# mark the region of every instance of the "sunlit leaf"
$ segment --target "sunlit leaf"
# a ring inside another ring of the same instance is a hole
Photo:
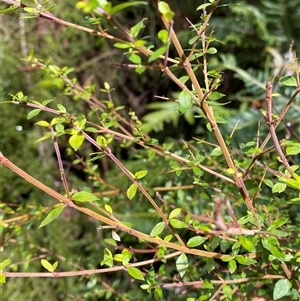
[[[6,278],[4,274],[5,273],[0,272],[0,283],[6,283]]]
[[[170,223],[174,228],[178,228],[178,229],[182,228],[186,228],[187,226],[185,223],[177,219],[172,219],[171,218]]]
[[[291,76],[284,76],[280,78],[280,82],[285,86],[292,86],[296,87],[297,86],[297,82],[295,77]]]
[[[35,124],[43,127],[48,127],[51,125],[46,121],[38,121],[40,122],[36,122]]]
[[[8,258],[4,260],[0,263],[0,271],[3,271],[7,265],[8,266],[11,262],[11,259]]]
[[[172,219],[179,215],[182,210],[181,208],[177,208],[173,209],[169,215],[169,219]]]
[[[73,135],[72,135],[69,140],[69,143],[72,148],[76,151],[80,148],[84,140],[85,139],[83,134],[81,133],[77,133]]]
[[[41,109],[35,109],[31,111],[27,114],[27,118],[28,120],[34,117],[40,113],[41,111]]]
[[[164,46],[159,48],[151,54],[148,59],[148,61],[149,63],[155,60],[165,53],[167,50],[167,46]]]
[[[135,279],[144,281],[145,279],[141,271],[137,268],[133,267],[129,267],[127,270],[129,275],[133,277]]]
[[[133,184],[131,184],[127,190],[127,196],[131,201],[135,195],[137,191],[137,186],[134,182]]]
[[[138,37],[140,30],[144,28],[145,27],[144,22],[145,20],[146,22],[147,18],[143,18],[142,20],[132,27],[131,26],[130,32],[133,37],[136,38]]]
[[[134,174],[134,175],[136,179],[140,179],[144,177],[148,174],[148,170],[141,170],[137,172]]]
[[[73,195],[72,196],[72,200],[78,202],[90,202],[99,200],[99,198],[95,196],[95,195],[89,192],[83,191],[79,192],[78,192]]]
[[[211,156],[219,156],[223,154],[221,153],[223,153],[221,148],[217,147],[218,148],[214,148],[211,152]]]
[[[160,222],[158,223],[157,223],[151,231],[150,236],[153,237],[159,236],[161,234],[165,227],[165,222]]]
[[[106,204],[104,206],[106,211],[112,214],[113,211],[110,205]]]
[[[51,211],[42,222],[39,227],[40,228],[41,228],[52,222],[52,221],[58,217],[66,206],[62,204],[63,205],[60,205],[52,210]]]
[[[236,261],[234,260],[230,260],[228,263],[228,267],[231,274],[232,274],[236,271],[237,267]]]
[[[245,266],[250,265],[256,263],[256,260],[253,259],[245,256],[239,255],[238,254],[235,258],[237,262],[243,265],[247,265]]]
[[[279,227],[280,227],[286,223],[289,219],[284,217],[279,217],[279,218],[273,221],[269,226],[267,230],[269,232]]]
[[[206,8],[207,7],[211,6],[213,4],[211,3],[205,3],[203,4],[199,6],[198,6],[196,10],[202,10]]]
[[[99,135],[96,139],[97,143],[102,147],[104,148],[107,147],[107,141],[105,137],[101,135]]]
[[[168,38],[168,31],[164,29],[162,30],[160,30],[157,35],[159,39],[160,39],[163,44],[167,44]]]
[[[65,107],[61,104],[57,104],[57,106],[60,112],[62,113],[66,113],[67,111]]]
[[[279,279],[275,284],[273,294],[273,299],[276,300],[277,300],[285,296],[289,295],[290,290],[292,286],[291,282],[287,279]]]
[[[207,237],[197,236],[193,236],[195,237],[190,238],[187,243],[187,246],[190,247],[196,247],[204,243],[207,239]]]
[[[272,188],[272,192],[275,193],[282,193],[287,187],[287,185],[283,183],[276,183]]]
[[[176,267],[181,277],[183,277],[186,272],[187,269],[189,265],[188,262],[187,256],[183,253],[177,258],[176,263]]]
[[[226,297],[230,300],[232,299],[233,292],[230,286],[226,284],[226,285],[223,286],[222,291]]]
[[[254,246],[251,240],[246,237],[241,235],[239,238],[239,241],[244,249],[250,252],[255,250]]]
[[[41,262],[42,266],[50,272],[53,272],[55,269],[53,265],[51,263],[44,259],[41,259]]]

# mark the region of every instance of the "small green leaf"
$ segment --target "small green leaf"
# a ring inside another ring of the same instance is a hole
[[[76,151],[80,148],[84,140],[85,139],[83,134],[81,133],[77,133],[73,135],[72,135],[69,140],[69,143],[72,148]]]
[[[203,4],[199,6],[198,6],[196,10],[202,10],[206,8],[207,7],[212,5],[212,3],[205,3]]]
[[[143,284],[139,286],[141,287],[140,288],[144,290],[148,290],[151,286],[148,284]]]
[[[122,43],[118,42],[113,45],[115,48],[123,49],[126,49],[131,47],[131,44],[129,43]]]
[[[206,262],[205,268],[208,273],[212,273],[210,272],[215,269],[214,260],[213,258],[208,258],[207,257]]]
[[[73,195],[72,196],[72,200],[78,202],[90,202],[99,200],[100,199],[93,194],[85,191],[80,191],[82,192],[78,192]]]
[[[3,271],[7,265],[8,266],[11,262],[11,259],[7,258],[9,259],[6,259],[0,263],[0,271]]]
[[[58,265],[58,261],[56,261],[53,265],[53,271],[55,271]]]
[[[62,105],[61,104],[57,104],[57,106],[59,110],[60,113],[66,113],[67,112],[66,108]]]
[[[144,22],[145,20],[146,22],[147,18],[143,18],[142,20],[132,27],[131,26],[130,32],[133,37],[136,38],[138,37],[140,30],[144,28],[145,27]]]
[[[273,256],[279,259],[280,260],[284,260],[285,258],[285,256],[283,252],[277,247],[273,245],[271,245],[269,250]]]
[[[294,174],[294,177],[297,178],[297,180],[284,178],[280,178],[280,180],[284,182],[284,183],[286,183],[281,185],[286,185],[294,189],[300,190],[300,179],[299,179],[296,177],[300,177],[296,174]]]
[[[36,122],[35,124],[43,127],[48,127],[51,125],[46,121],[38,121],[40,122]]]
[[[190,247],[196,247],[204,243],[207,239],[206,237],[199,236],[195,236],[191,238],[190,238],[187,243],[187,246]]]
[[[162,300],[163,295],[161,287],[157,286],[154,290],[154,296],[155,300]]]
[[[151,231],[150,236],[153,237],[159,236],[161,234],[165,227],[165,222],[160,222],[158,223],[157,223]]]
[[[286,148],[286,154],[289,155],[296,155],[300,153],[300,143],[295,142],[291,142],[293,143],[288,144]]]
[[[0,272],[0,283],[6,283],[6,278],[4,274],[5,273]]]
[[[241,235],[239,238],[239,241],[244,249],[250,252],[255,250],[254,246],[251,240]]]
[[[236,261],[234,260],[230,260],[228,263],[228,267],[231,274],[232,274],[236,271],[237,267]]]
[[[141,170],[137,172],[136,171],[135,175],[134,175],[136,179],[140,179],[144,177],[148,174],[148,170]]]
[[[226,297],[230,300],[232,299],[233,292],[230,286],[228,285],[224,285],[222,289],[222,291]]]
[[[141,271],[137,268],[133,267],[129,267],[127,270],[129,275],[133,277],[135,279],[144,281],[145,279]]]
[[[176,267],[181,277],[183,277],[186,272],[187,269],[189,265],[188,262],[187,256],[183,253],[177,258],[176,263]]]
[[[284,76],[280,78],[280,82],[285,86],[292,86],[296,87],[297,86],[297,82],[295,77],[291,76]]]
[[[127,266],[129,262],[132,257],[132,253],[127,249],[125,247],[122,251],[122,263],[125,267]]]
[[[129,60],[135,64],[141,64],[142,61],[140,56],[132,52],[133,53],[128,54],[127,56]]]
[[[123,258],[123,254],[115,254],[114,256],[114,260],[120,262],[122,262]]]
[[[290,290],[292,286],[291,282],[287,279],[281,279],[277,281],[274,287],[273,295],[273,299],[276,300],[277,300],[285,296],[289,295]]]
[[[79,129],[82,130],[84,127],[86,123],[86,117],[83,115],[79,115],[78,117],[77,115],[75,122],[74,122]]]
[[[169,219],[172,219],[179,215],[182,209],[180,208],[177,208],[173,209],[169,215]]]
[[[283,225],[290,219],[287,218],[281,217],[271,223],[267,230],[269,232],[277,228],[282,226]]]
[[[147,140],[145,144],[148,145],[156,145],[160,142],[156,139],[154,138],[150,138],[152,139]]]
[[[272,192],[275,193],[282,193],[287,187],[287,185],[283,183],[276,183],[272,188]]]
[[[112,267],[113,265],[113,257],[111,251],[107,248],[105,248],[104,251],[104,258],[101,263],[101,267],[103,265],[108,265],[106,266]]]
[[[207,49],[206,53],[209,54],[213,54],[217,53],[217,49],[213,47],[211,47]]]
[[[137,191],[137,186],[134,182],[133,184],[131,184],[127,190],[127,196],[131,201],[135,195]]]
[[[273,182],[271,180],[267,179],[266,179],[262,182],[264,182],[264,184],[271,188],[274,186]]]
[[[162,30],[160,30],[157,35],[160,40],[163,44],[167,44],[168,38],[168,31],[164,29]]]
[[[167,3],[163,1],[159,1],[158,4],[158,9],[161,14],[165,16],[164,17],[168,19],[168,20],[172,20],[174,16],[174,12],[172,11],[171,11],[170,7]]]
[[[41,111],[41,109],[35,109],[31,111],[30,111],[27,116],[27,118],[28,120],[34,117],[40,113]]]
[[[13,5],[8,8],[1,10],[0,9],[0,13],[8,13],[13,11],[19,9],[19,6],[15,5]]]
[[[244,265],[250,265],[256,263],[256,261],[254,259],[240,255],[236,255],[238,256],[235,256],[236,261],[241,264]]]
[[[104,148],[107,147],[107,141],[104,136],[101,135],[97,137],[96,140],[99,145]]]
[[[187,225],[183,222],[177,219],[172,219],[171,218],[170,223],[174,228],[179,228],[177,229],[183,228],[187,228]]]
[[[167,50],[167,46],[164,46],[159,48],[151,54],[148,59],[148,61],[149,63],[155,60],[165,53]]]
[[[213,92],[209,95],[209,100],[212,102],[218,100],[223,97],[225,96],[225,94],[218,92],[215,91]]]
[[[106,211],[110,213],[111,215],[113,212],[113,211],[110,205],[106,204],[104,206]]]
[[[56,208],[55,208],[52,210],[51,211],[41,223],[39,227],[39,229],[45,226],[50,223],[61,214],[61,213],[66,206],[62,204],[63,205],[60,205]]]
[[[178,109],[181,114],[183,114],[191,108],[193,104],[193,98],[190,92],[185,90],[183,90],[179,95],[179,107]]]
[[[51,133],[47,132],[42,136],[44,137],[42,137],[37,140],[36,139],[36,143],[37,143],[50,138],[51,137]]]
[[[42,266],[50,272],[53,272],[55,270],[53,265],[51,263],[44,259],[41,259],[41,262]]]
[[[214,287],[210,280],[206,279],[204,279],[203,284],[203,288],[208,289],[214,289]]]
[[[130,2],[124,2],[113,7],[112,8],[110,12],[111,15],[115,14],[117,12],[125,9],[126,8],[139,5],[147,5],[147,2],[145,1],[134,1]]]
[[[219,156],[223,153],[221,148],[217,147],[215,148],[211,151],[211,156],[216,156],[214,157]]]

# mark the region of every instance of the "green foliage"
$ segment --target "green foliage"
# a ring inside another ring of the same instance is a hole
[[[235,300],[265,298],[299,300],[299,239],[298,235],[300,192],[299,159],[299,66],[289,44],[291,39],[296,40],[294,48],[298,52],[299,13],[297,0],[285,4],[281,1],[243,1],[237,4],[215,1],[198,5],[173,1],[91,1],[73,3],[69,1],[49,4],[26,1],[23,8],[1,6],[4,18],[3,37],[10,37],[14,27],[19,30],[17,39],[9,39],[3,47],[5,80],[1,94],[1,111],[3,115],[1,135],[1,204],[3,251],[4,260],[0,265],[0,283],[7,283],[4,297],[16,300],[100,300],[104,299],[123,300]],[[271,93],[272,109],[266,108],[266,84],[270,80],[273,85]],[[58,280],[39,278],[39,272],[46,273],[45,269]],[[274,144],[282,150],[285,161]],[[15,130],[17,125],[22,125],[22,131]],[[20,282],[18,276],[27,276]],[[160,101],[152,102],[155,95]]]

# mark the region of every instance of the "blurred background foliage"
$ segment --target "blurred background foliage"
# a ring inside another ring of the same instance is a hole
[[[32,99],[41,100],[53,98],[55,103],[63,103],[70,112],[88,114],[89,108],[85,102],[65,94],[63,83],[52,78],[41,70],[33,70],[24,60],[32,50],[36,57],[61,67],[66,66],[74,68],[72,77],[76,77],[81,85],[92,90],[99,99],[106,99],[107,95],[100,91],[106,81],[114,88],[112,95],[115,105],[125,105],[125,113],[133,110],[144,122],[145,129],[168,149],[178,149],[178,155],[189,156],[189,147],[201,149],[207,156],[207,164],[211,166],[223,164],[218,158],[210,155],[211,146],[189,142],[183,148],[184,142],[194,137],[214,142],[201,119],[195,119],[187,115],[179,116],[176,103],[159,99],[155,96],[177,97],[178,88],[158,71],[150,69],[140,75],[129,68],[117,65],[129,63],[122,51],[114,48],[112,42],[41,19],[22,19],[22,13],[1,14],[1,101],[10,100],[10,95],[22,91]],[[210,68],[222,71],[223,81],[218,91],[227,95],[221,100],[228,105],[220,107],[219,112],[229,122],[220,128],[227,136],[239,124],[232,138],[234,146],[256,139],[259,120],[261,124],[261,136],[265,136],[267,129],[260,109],[264,107],[265,82],[274,79],[276,89],[281,95],[276,98],[276,107],[279,112],[293,91],[280,86],[277,78],[288,72],[292,59],[291,44],[299,57],[300,51],[300,12],[298,0],[249,0],[245,1],[222,1],[223,6],[217,9],[210,23],[216,40],[213,44],[219,52],[210,59]],[[4,256],[13,259],[15,271],[41,271],[40,259],[45,258],[52,262],[59,260],[59,270],[78,270],[84,268],[99,268],[103,257],[103,248],[110,245],[110,231],[96,231],[97,223],[70,209],[48,227],[36,229],[53,203],[48,197],[5,168],[1,165],[0,194],[3,215],[7,220],[21,212],[27,212],[12,223],[14,231],[2,229],[1,246]],[[130,171],[138,171],[146,166],[151,172],[151,176],[142,180],[145,187],[183,187],[163,194],[164,199],[174,208],[183,206],[187,212],[206,217],[208,222],[213,208],[212,195],[222,182],[206,174],[204,181],[207,185],[202,188],[193,171],[181,169],[169,158],[161,158],[149,151],[116,142],[114,150]],[[125,279],[126,275],[120,271],[112,277],[108,275],[53,279],[10,279],[2,292],[5,300],[130,300],[153,300],[134,287],[135,284]],[[28,108],[9,104],[1,104],[0,142],[2,153],[22,169],[51,187],[63,192],[52,142],[48,141],[36,144],[36,140],[43,135],[43,131],[34,125],[34,119],[27,120]],[[79,189],[91,187],[102,196],[101,203],[114,204],[114,210],[121,220],[130,221],[135,228],[148,233],[157,221],[145,200],[138,197],[135,201],[140,206],[134,206],[125,198],[129,181],[105,159],[86,166],[72,163],[76,157],[70,151],[67,141],[61,140],[60,144],[67,176],[70,186]],[[174,28],[184,48],[190,48],[189,41],[192,37],[189,23],[197,24],[200,20],[193,0],[179,1],[168,1],[175,14]],[[160,44],[155,35],[163,26],[153,6],[149,5],[123,11],[116,17],[125,28],[130,28],[144,17],[148,18],[143,36],[149,35],[154,43]],[[75,8],[75,2],[70,0],[62,1],[50,0],[47,5],[56,4],[51,11],[56,17],[88,27],[87,15]],[[299,124],[300,103],[298,98],[290,112],[286,115],[285,124],[289,123],[294,139],[299,139]],[[286,212],[295,224],[300,222],[299,212],[289,205]],[[139,241],[120,233],[123,245],[139,246]],[[228,185],[222,191],[238,201],[237,197],[232,194],[233,188]],[[165,299],[172,300],[177,292],[170,290],[164,293]],[[173,264],[155,268],[166,268],[169,274],[175,273]],[[284,137],[288,131],[283,125],[278,130],[279,136]],[[93,150],[87,147],[79,154],[85,158]],[[237,152],[237,157],[247,165],[252,157],[244,158]],[[96,180],[98,176],[103,177],[111,187]],[[263,185],[264,195],[270,195],[270,188]],[[260,171],[254,172],[256,182],[260,181]],[[266,158],[270,164],[275,160],[271,153]],[[137,259],[145,260],[147,256],[136,254]],[[276,206],[268,206],[269,212],[276,211]],[[100,194],[108,189],[112,191],[111,195]],[[175,49],[170,48],[170,58],[175,54]],[[294,196],[283,193],[282,199]],[[268,198],[259,200],[265,205]],[[197,275],[191,268],[190,276]],[[1,2],[0,8],[7,7]],[[112,1],[117,4],[123,1]],[[195,266],[201,265],[195,261]]]

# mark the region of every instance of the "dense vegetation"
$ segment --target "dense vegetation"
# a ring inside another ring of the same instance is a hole
[[[0,276],[3,300],[265,300],[300,300],[300,210],[300,117],[300,70],[297,58],[300,52],[300,11],[298,1],[197,1],[111,1],[101,0],[48,2],[3,0],[1,4],[2,41],[0,152],[1,250]]]

